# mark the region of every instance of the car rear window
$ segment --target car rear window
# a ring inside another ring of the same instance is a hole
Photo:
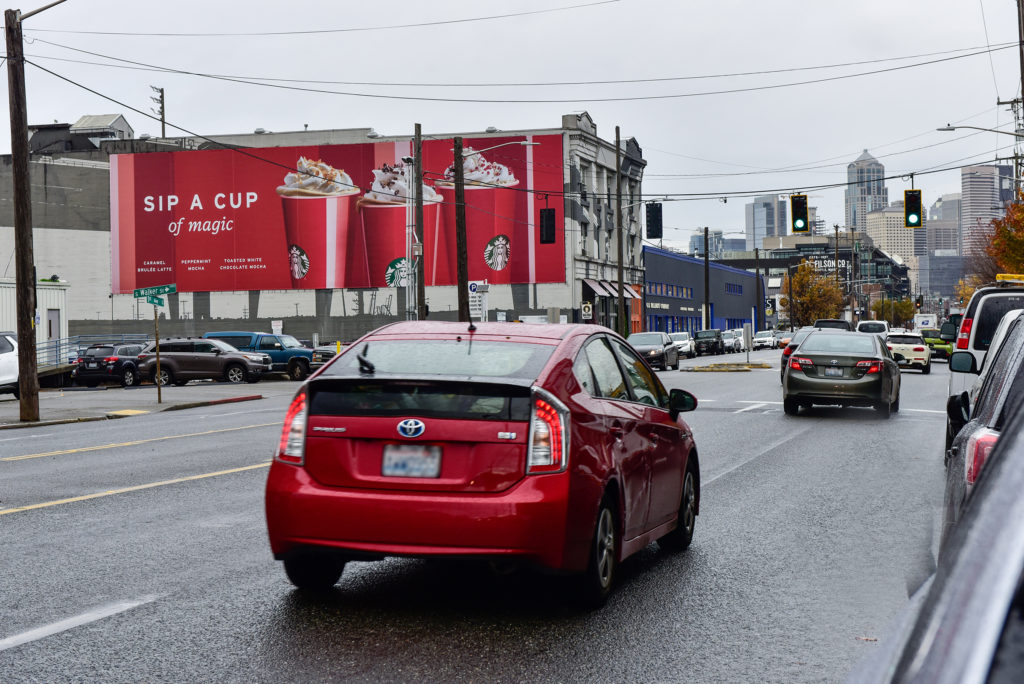
[[[819,334],[810,336],[800,345],[799,352],[849,353],[858,354],[875,354],[875,348],[872,338],[853,335],[838,335]]]
[[[888,343],[894,344],[909,345],[915,344],[919,345],[923,344],[923,339],[917,336],[911,335],[895,335],[891,334],[886,338]]]
[[[883,323],[859,323],[857,329],[859,332],[876,333],[882,333],[886,332],[887,326]]]
[[[528,421],[530,414],[530,389],[519,386],[428,381],[364,380],[331,380],[317,383],[310,388],[310,415],[379,416],[406,417],[411,414],[419,416],[439,418],[509,421]]]
[[[850,326],[848,322],[843,320],[820,319],[815,322],[814,327],[819,328],[828,328],[835,329],[850,330]]]
[[[711,339],[717,337],[718,331],[716,330],[708,330],[704,331],[698,331],[695,336],[698,339]]]
[[[210,339],[220,340],[236,348],[239,348],[247,346],[251,343],[252,337],[247,335],[243,336],[223,336],[220,335],[216,336],[210,336]]]
[[[467,337],[459,340],[371,340],[359,344],[357,348],[350,349],[324,372],[331,375],[348,375],[360,368],[360,355],[371,364],[375,373],[423,376],[430,375],[475,377],[502,377],[533,380],[538,377],[554,350],[555,346],[529,343],[472,340]]]
[[[1015,309],[1024,308],[1024,293],[1007,293],[1003,294],[990,294],[982,299],[973,323],[974,335],[973,349],[987,351],[991,344],[992,338],[1001,319],[1008,312]]]
[[[671,333],[670,338],[674,341],[689,341],[690,337],[689,333]]]
[[[89,357],[106,357],[114,355],[114,348],[111,346],[105,346],[103,347],[92,347],[85,350],[84,356]]]
[[[659,334],[650,333],[648,334],[634,334],[629,336],[627,340],[631,345],[663,345],[663,337]]]

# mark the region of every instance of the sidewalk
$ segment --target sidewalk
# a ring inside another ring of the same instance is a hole
[[[0,395],[0,430],[127,417],[161,411],[176,410],[227,403],[252,401],[281,396],[290,396],[299,388],[299,383],[283,379],[269,378],[253,384],[234,384],[223,382],[195,381],[183,387],[171,386],[162,389],[162,403],[157,403],[157,387],[151,384],[128,388],[112,385],[93,388],[75,387],[61,389],[43,388],[39,394],[40,421],[23,423],[20,419],[20,403],[9,394]]]

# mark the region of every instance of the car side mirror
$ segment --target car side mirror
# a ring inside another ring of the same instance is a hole
[[[972,352],[957,351],[952,354],[949,360],[949,368],[951,372],[962,373],[966,373],[979,374],[979,369],[975,358]]]
[[[669,399],[669,409],[672,420],[675,420],[680,413],[693,411],[697,408],[698,402],[696,397],[691,393],[681,389],[671,389]]]
[[[957,331],[955,325],[946,323],[940,328],[939,338],[945,342],[953,342],[956,338]]]
[[[966,392],[956,395],[952,395],[947,401],[946,410],[951,426],[955,435],[969,420],[969,400]]]
[[[214,351],[215,356],[216,355],[218,355],[222,354],[223,349],[222,351],[220,348],[216,348]]]

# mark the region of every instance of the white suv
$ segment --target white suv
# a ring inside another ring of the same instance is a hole
[[[19,399],[19,371],[17,337],[14,332],[0,332],[0,393],[13,393]]]
[[[884,320],[863,320],[857,323],[856,331],[877,334],[887,335],[890,331],[888,322]]]

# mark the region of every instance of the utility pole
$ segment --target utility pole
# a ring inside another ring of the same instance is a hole
[[[703,325],[703,329],[707,330],[711,328],[711,323],[709,285],[709,240],[708,227],[704,227],[704,302]]]
[[[468,281],[468,253],[466,227],[464,174],[463,163],[463,139],[456,136],[453,140],[454,146],[454,162],[456,238],[457,281],[458,295],[458,320],[462,322],[471,322],[470,313]]]
[[[839,227],[838,223],[834,224],[835,238],[835,277],[837,286],[841,285],[840,284],[839,259],[839,241],[838,239]]]
[[[623,291],[624,283],[624,274],[623,255],[624,247],[622,221],[621,159],[620,136],[620,128],[616,125],[616,167],[615,171],[616,185],[616,206],[617,246],[618,257],[617,262],[618,296],[617,311],[619,333],[624,337],[628,335],[628,324],[625,313],[625,296]]]
[[[414,150],[414,178],[413,182],[416,189],[415,196],[415,229],[416,239],[420,245],[420,252],[416,269],[417,313],[417,320],[425,320],[427,317],[425,295],[425,255],[424,251],[425,239],[423,208],[423,177],[421,124],[415,123]]]
[[[165,97],[164,88],[158,88],[151,85],[151,89],[159,94],[159,97],[151,97],[151,100],[158,104],[160,107],[153,112],[159,115],[161,123],[161,138],[166,138],[165,125],[166,120],[165,115]]]
[[[757,313],[753,321],[753,330],[755,333],[764,327],[762,320],[763,304],[763,297],[761,291],[761,281],[759,269],[759,249],[755,247],[754,253],[755,267],[755,310]]]

